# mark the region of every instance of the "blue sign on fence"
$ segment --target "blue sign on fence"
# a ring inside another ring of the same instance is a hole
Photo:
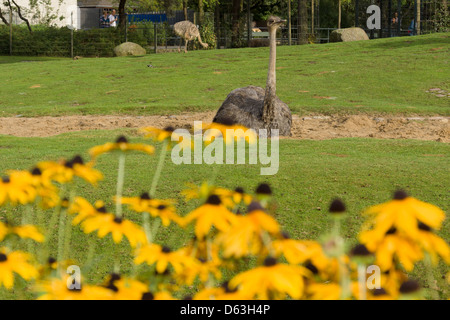
[[[128,21],[129,23],[145,21],[150,21],[156,23],[164,22],[167,21],[167,16],[165,13],[157,14],[141,14],[137,13],[139,14],[128,14]]]

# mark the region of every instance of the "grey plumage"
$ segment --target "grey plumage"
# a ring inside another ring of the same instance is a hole
[[[198,29],[194,24],[187,20],[185,21],[178,22],[174,24],[174,29],[175,33],[185,40],[185,52],[187,52],[187,48],[188,42],[198,38],[199,42],[204,48],[208,48],[208,44],[202,42],[202,40]],[[180,45],[179,50],[181,49],[181,39],[180,41]]]
[[[271,16],[268,20],[268,24],[270,37],[270,54],[269,67],[266,88],[251,86],[236,89],[229,93],[226,99],[221,106],[213,120],[213,122],[225,124],[239,124],[254,129],[258,132],[259,129],[267,129],[269,134],[272,129],[278,129],[281,136],[289,136],[291,131],[292,117],[289,107],[276,96],[276,76],[275,72],[276,68],[276,30],[286,21],[276,17]]]

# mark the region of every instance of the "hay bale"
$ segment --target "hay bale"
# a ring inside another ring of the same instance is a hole
[[[369,38],[364,30],[358,27],[354,27],[352,28],[338,29],[333,31],[330,35],[330,37],[329,41],[332,42],[346,42],[364,40],[369,40]]]
[[[131,42],[126,42],[119,45],[114,48],[114,54],[117,56],[135,56],[144,55],[146,54],[146,50],[139,45],[135,43]]]

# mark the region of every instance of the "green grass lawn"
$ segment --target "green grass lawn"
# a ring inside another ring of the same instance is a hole
[[[435,142],[407,140],[384,140],[351,138],[320,141],[280,140],[280,168],[278,174],[268,177],[259,175],[260,165],[220,165],[215,182],[221,186],[231,188],[242,186],[249,192],[253,191],[260,182],[268,182],[273,188],[277,203],[276,217],[284,229],[298,239],[317,239],[332,227],[327,210],[331,200],[336,197],[342,198],[348,206],[348,215],[343,225],[343,234],[351,246],[356,243],[356,236],[363,221],[361,211],[368,206],[387,201],[396,189],[403,188],[413,196],[438,206],[448,213],[450,203],[448,195],[449,181],[450,150],[446,144]],[[132,137],[131,142],[143,142],[133,130],[91,131],[71,133],[45,138],[21,138],[0,136],[0,173],[8,169],[29,169],[38,161],[72,157],[75,153],[87,156],[86,152],[90,147],[112,140],[122,132]],[[212,177],[213,167],[206,165],[174,165],[168,156],[157,191],[157,197],[177,199],[180,214],[185,215],[199,203],[194,202],[186,204],[179,193],[189,181],[198,184]],[[88,240],[97,241],[96,267],[90,270],[88,281],[100,281],[111,270],[113,249],[110,238],[99,240],[94,235],[86,236],[76,227],[73,233],[70,256],[82,266],[89,250]],[[158,158],[131,153],[126,160],[126,168],[124,196],[136,196],[149,189]],[[99,157],[98,167],[106,176],[97,189],[80,182],[77,186],[77,192],[92,201],[100,199],[105,200],[109,208],[114,209],[111,197],[115,194],[117,167],[117,155],[112,154]],[[157,241],[174,247],[182,244],[193,235],[185,235],[179,228],[171,227],[158,233]],[[442,297],[448,297],[449,291],[442,277],[449,269],[443,264],[433,271]],[[130,271],[132,267],[127,245],[122,245],[120,249],[123,256],[122,269]],[[0,208],[0,220],[9,214],[20,220],[21,208]],[[427,286],[423,265],[419,264],[412,276],[421,279],[422,285]],[[447,218],[439,235],[449,241],[449,222]],[[0,299],[18,297],[0,288]],[[51,240],[51,254],[56,255],[56,235]],[[125,216],[139,222],[141,218],[125,211]]]
[[[119,58],[86,58],[77,60],[36,57],[0,57],[0,67],[2,82],[0,89],[0,116],[25,116],[81,114],[169,114],[217,109],[230,91],[236,88],[250,85],[265,86],[268,61],[268,48],[248,48],[244,49],[208,50],[190,52],[186,54],[173,53]],[[296,114],[315,113],[354,113],[358,112],[377,113],[406,113],[450,115],[449,98],[438,98],[425,91],[435,86],[450,91],[449,43],[450,33],[429,35],[344,43],[298,46],[283,46],[278,48],[277,73],[277,94]]]

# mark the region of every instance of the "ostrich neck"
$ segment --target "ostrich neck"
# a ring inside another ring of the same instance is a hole
[[[273,110],[274,99],[276,98],[276,28],[269,28],[270,43],[269,64],[268,73],[265,92],[263,114],[263,119],[266,123],[271,121]]]

